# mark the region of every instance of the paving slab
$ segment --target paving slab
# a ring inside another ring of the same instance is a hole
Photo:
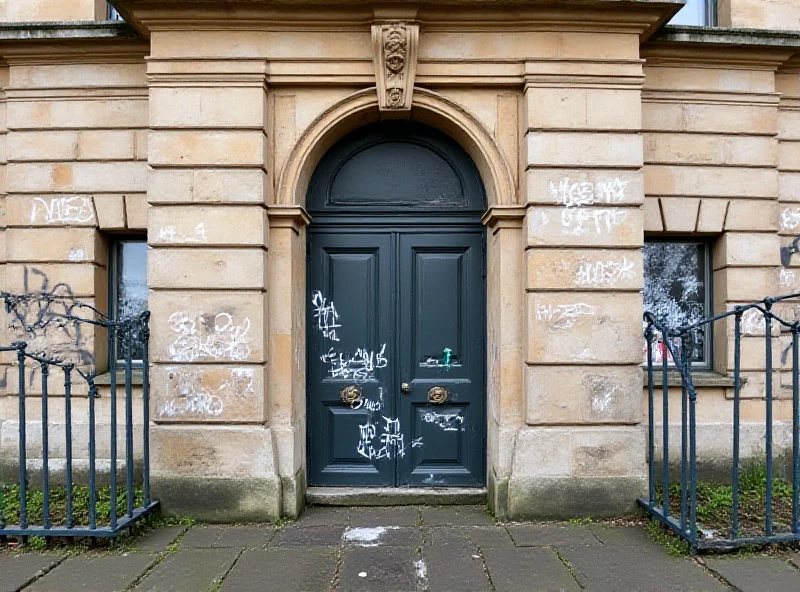
[[[428,581],[431,592],[449,591],[470,592],[482,592],[491,590],[491,585],[484,569],[482,558],[477,551],[468,552],[452,547],[424,547],[423,552],[423,558]]]
[[[516,546],[520,547],[541,546],[555,546],[578,545],[600,546],[602,544],[587,527],[582,525],[540,524],[519,525],[513,524],[506,527]]]
[[[40,555],[29,553],[18,555],[0,555],[0,592],[14,592],[33,580],[42,573],[58,564],[63,558],[57,555]]]
[[[707,567],[743,592],[797,592],[800,588],[800,571],[788,563],[786,559],[770,557],[737,557],[732,558],[705,558]]]
[[[605,545],[620,546],[630,546],[637,547],[645,545],[654,546],[659,544],[650,537],[644,527],[625,527],[607,526],[591,525],[587,528]]]
[[[504,527],[432,527],[423,529],[424,545],[429,546],[455,546],[485,548],[513,548],[515,544]]]
[[[640,592],[714,592],[729,590],[713,576],[692,560],[688,558],[669,557],[664,548],[650,546],[639,548],[628,546],[623,547],[579,545],[559,548],[559,552],[573,567],[582,586],[591,591],[615,592],[633,590]]]
[[[376,527],[350,527],[344,532],[343,541],[347,546],[360,546],[364,547],[383,546],[397,546],[418,547],[422,545],[422,533],[420,527],[387,527],[380,526]]]
[[[274,534],[274,527],[263,525],[254,525],[252,526],[196,526],[190,529],[180,541],[181,548],[213,548],[262,547],[266,545]]]
[[[332,507],[306,506],[303,512],[297,521],[293,526],[298,526],[302,527],[309,526],[348,526],[350,519],[350,512],[349,508]]]
[[[518,592],[522,590],[533,592],[558,590],[579,592],[580,588],[574,578],[552,549],[530,547],[528,548],[500,549],[487,549],[483,551],[484,559],[491,581],[497,592]]]
[[[796,552],[791,555],[790,556],[790,560],[799,570],[800,568],[800,552]]]
[[[296,546],[331,546],[336,547],[341,543],[342,537],[345,530],[345,526],[319,526],[317,527],[298,527],[286,528],[278,531],[269,543],[269,547]]]
[[[121,555],[99,555],[87,554],[67,559],[24,590],[28,592],[115,592],[124,590],[130,586],[146,572],[149,567],[157,561],[158,556],[136,553]]]
[[[221,590],[227,592],[262,592],[273,589],[282,592],[323,592],[329,589],[335,571],[337,549],[328,547],[313,548],[315,547],[291,548],[283,548],[256,549],[246,550],[242,555],[224,581]]]
[[[339,589],[348,592],[406,592],[416,590],[417,572],[415,565],[415,551],[409,548],[397,547],[374,547],[372,548],[348,548],[345,552],[340,573]]]
[[[187,526],[174,526],[172,527],[164,527],[151,530],[138,537],[134,541],[133,550],[137,552],[150,553],[159,553],[164,551],[181,535],[187,530]]]
[[[350,526],[417,526],[419,523],[419,516],[417,507],[404,506],[396,507],[359,507],[350,509]]]
[[[439,506],[435,507],[421,507],[422,523],[426,526],[495,526],[495,521],[488,513],[486,506]]]
[[[170,555],[156,566],[154,570],[139,583],[134,590],[138,592],[174,592],[203,591],[211,589],[222,580],[242,552],[240,549],[229,549],[185,549]]]

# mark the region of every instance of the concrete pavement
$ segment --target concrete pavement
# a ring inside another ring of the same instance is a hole
[[[156,529],[125,546],[123,552],[32,552],[16,555],[10,550],[0,552],[0,592],[110,592],[114,591],[197,592],[220,590],[227,592],[410,591],[654,591],[712,591],[775,592],[800,590],[800,554],[690,558],[672,557],[646,534],[643,526],[618,526],[602,524],[496,524],[481,505],[444,507],[338,508],[307,508],[300,520],[277,529],[270,525],[173,527]]]

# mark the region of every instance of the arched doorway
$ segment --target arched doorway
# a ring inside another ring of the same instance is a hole
[[[307,300],[307,391],[308,482],[313,486],[482,486],[486,480],[486,344],[485,231],[480,219],[487,206],[484,189],[476,166],[463,149],[447,135],[420,123],[388,122],[368,125],[343,137],[323,156],[310,182],[306,202],[313,221],[308,229]]]

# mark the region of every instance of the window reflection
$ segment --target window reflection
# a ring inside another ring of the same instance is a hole
[[[147,243],[143,240],[119,240],[116,246],[116,274],[114,290],[116,299],[115,303],[115,318],[119,320],[134,317],[146,311],[148,306],[147,263]],[[131,352],[133,360],[142,360],[143,350],[140,343],[140,334],[132,334],[133,347]],[[126,354],[125,339],[120,339],[118,346],[118,359],[123,360]]]
[[[695,323],[710,315],[708,247],[704,243],[680,242],[652,242],[646,244],[644,250],[644,310],[650,312],[660,321],[673,329]],[[707,346],[708,338],[702,331],[693,331],[694,338],[691,348],[692,361],[708,363]],[[663,354],[669,355],[666,349],[654,343],[654,361],[659,364]]]
[[[712,26],[714,26],[714,0],[688,0],[685,5],[672,19],[668,24],[675,25]]]

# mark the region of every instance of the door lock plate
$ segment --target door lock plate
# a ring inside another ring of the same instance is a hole
[[[350,385],[343,387],[340,391],[340,397],[342,401],[346,404],[351,405],[358,402],[362,399],[362,390],[360,386],[356,385]]]
[[[449,392],[447,388],[442,386],[436,386],[431,388],[428,392],[428,400],[429,404],[442,404],[446,402],[449,396]]]

